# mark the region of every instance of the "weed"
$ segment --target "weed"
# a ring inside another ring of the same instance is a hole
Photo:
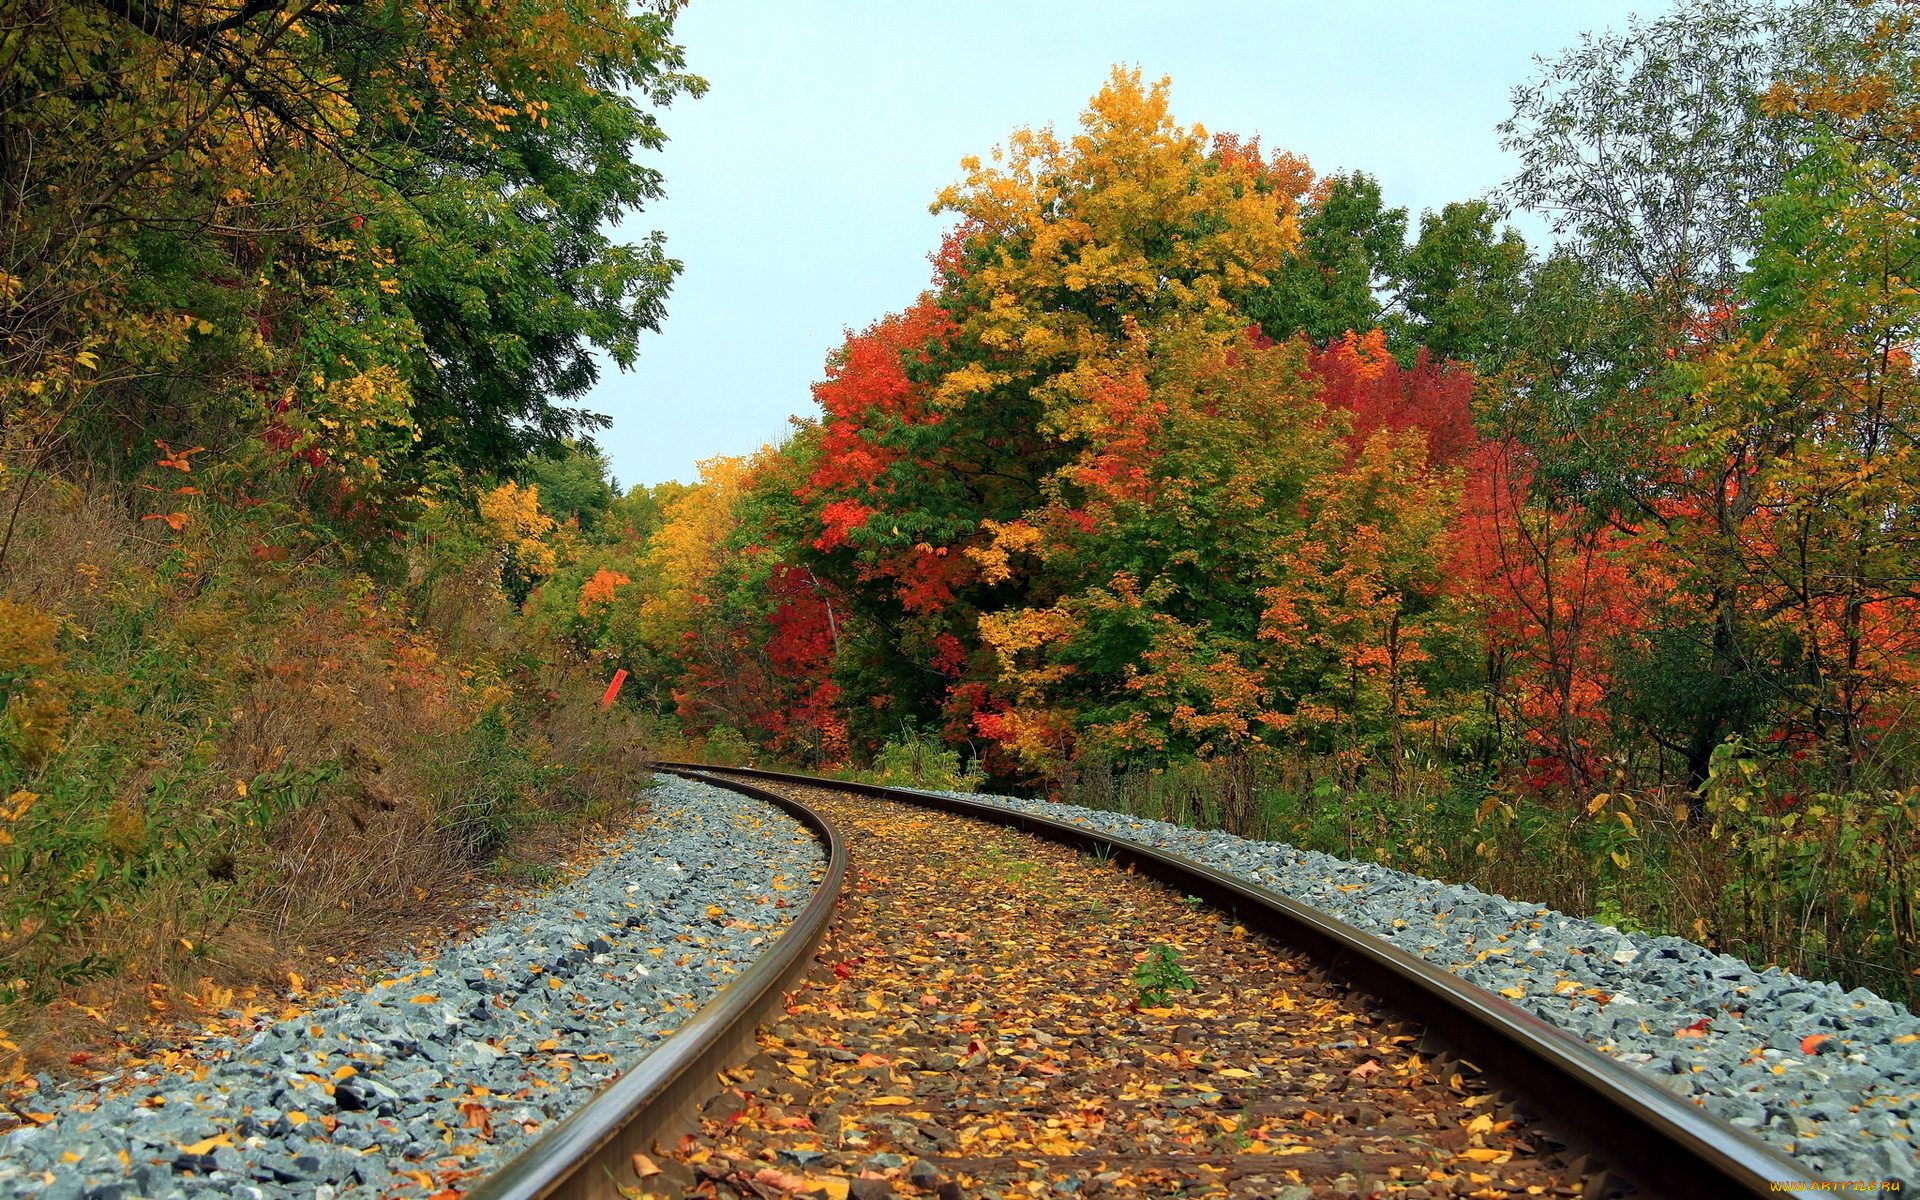
[[[1162,1007],[1168,1002],[1172,990],[1192,990],[1197,986],[1196,982],[1179,964],[1177,952],[1167,944],[1159,944],[1149,951],[1146,958],[1137,966],[1134,975],[1134,982],[1138,992],[1138,1003],[1143,1007]]]

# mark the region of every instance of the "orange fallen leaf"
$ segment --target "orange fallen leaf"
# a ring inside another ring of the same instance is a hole
[[[1803,1038],[1800,1044],[1801,1051],[1805,1054],[1812,1055],[1818,1053],[1820,1046],[1831,1040],[1833,1035],[1829,1034],[1815,1034]]]
[[[1351,1077],[1365,1079],[1381,1072],[1383,1068],[1378,1061],[1370,1059],[1346,1073]]]
[[[189,513],[181,512],[162,514],[150,514],[142,517],[141,521],[156,520],[163,520],[176,532],[182,531],[190,519]]]
[[[1705,1038],[1710,1024],[1710,1018],[1702,1018],[1687,1026],[1676,1030],[1675,1037],[1684,1037]]]
[[[661,1169],[647,1155],[636,1153],[632,1155],[632,1163],[636,1174],[643,1178],[650,1177],[661,1173]]]
[[[856,1061],[856,1065],[860,1067],[870,1067],[885,1066],[890,1064],[890,1060],[883,1056],[869,1052],[861,1055]]]

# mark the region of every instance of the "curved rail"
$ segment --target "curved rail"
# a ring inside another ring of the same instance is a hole
[[[616,1200],[638,1193],[633,1154],[651,1154],[654,1140],[691,1124],[692,1106],[710,1094],[715,1073],[743,1061],[758,1024],[809,965],[831,919],[849,864],[845,843],[832,823],[806,806],[778,794],[733,781],[705,780],[772,804],[790,813],[822,840],[828,867],[810,900],[757,960],[665,1040],[588,1102],[467,1193],[465,1200],[539,1200],[551,1196],[576,1200]]]
[[[842,791],[926,807],[1018,828],[1080,849],[1102,849],[1189,894],[1198,895],[1313,959],[1316,964],[1425,1028],[1429,1035],[1520,1100],[1569,1146],[1593,1153],[1607,1169],[1651,1196],[1685,1198],[1760,1196],[1801,1189],[1777,1186],[1822,1182],[1798,1162],[1678,1096],[1640,1073],[1500,998],[1384,941],[1277,892],[1242,881],[1190,859],[1115,835],[987,804],[929,793],[756,769],[661,762],[659,768],[745,791],[746,787],[712,777],[712,772]]]

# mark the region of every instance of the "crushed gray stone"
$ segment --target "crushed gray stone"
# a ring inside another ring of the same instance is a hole
[[[392,959],[366,986],[278,1024],[261,1021],[250,1041],[212,1040],[194,1050],[204,1075],[136,1071],[131,1080],[61,1088],[46,1078],[27,1108],[54,1118],[0,1135],[0,1196],[56,1200],[178,1200],[211,1194],[258,1200],[426,1195],[496,1168],[640,1059],[758,956],[808,899],[826,866],[819,842],[797,821],[769,805],[705,785],[658,775],[647,825],[609,843],[584,875],[522,905],[479,933],[426,959]]]
[[[941,794],[1031,813],[1115,834],[1181,855],[1310,905],[1480,986],[1658,1080],[1669,1089],[1791,1154],[1813,1171],[1838,1180],[1891,1180],[1920,1185],[1914,1140],[1920,1105],[1920,1020],[1906,1008],[1864,989],[1811,980],[1771,967],[1761,969],[1679,937],[1638,934],[1478,890],[1276,843],[1043,800],[951,792]],[[1825,1036],[1810,1054],[1802,1051],[1804,1039]],[[1678,1036],[1691,1027],[1704,1036]]]

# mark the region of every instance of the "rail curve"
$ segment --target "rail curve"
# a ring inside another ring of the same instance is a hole
[[[1403,1016],[1430,1048],[1468,1062],[1575,1153],[1588,1153],[1615,1180],[1647,1196],[1701,1198],[1769,1195],[1818,1186],[1822,1181],[1794,1160],[1508,1002],[1298,901],[1158,848],[1060,821],[955,797],[750,768],[661,761],[660,769],[776,804],[811,828],[827,847],[829,867],[815,894],[765,956],[627,1074],[468,1194],[468,1200],[542,1200],[546,1197],[613,1198],[635,1194],[632,1154],[648,1152],[658,1136],[689,1126],[690,1107],[712,1088],[713,1073],[741,1059],[757,1025],[804,970],[826,931],[849,867],[845,842],[830,822],[804,804],[748,782],[757,780],[842,791],[993,822],[1083,850],[1099,851],[1233,914],[1238,920],[1307,955],[1326,972]]]
[[[630,1070],[466,1194],[466,1200],[622,1200],[624,1186],[637,1183],[631,1156],[650,1152],[656,1138],[691,1122],[692,1107],[710,1091],[714,1073],[735,1063],[761,1021],[808,966],[831,921],[850,862],[845,840],[829,820],[806,806],[771,791],[682,771],[686,777],[715,784],[774,805],[794,816],[823,842],[828,866],[813,896],[763,955]]]

